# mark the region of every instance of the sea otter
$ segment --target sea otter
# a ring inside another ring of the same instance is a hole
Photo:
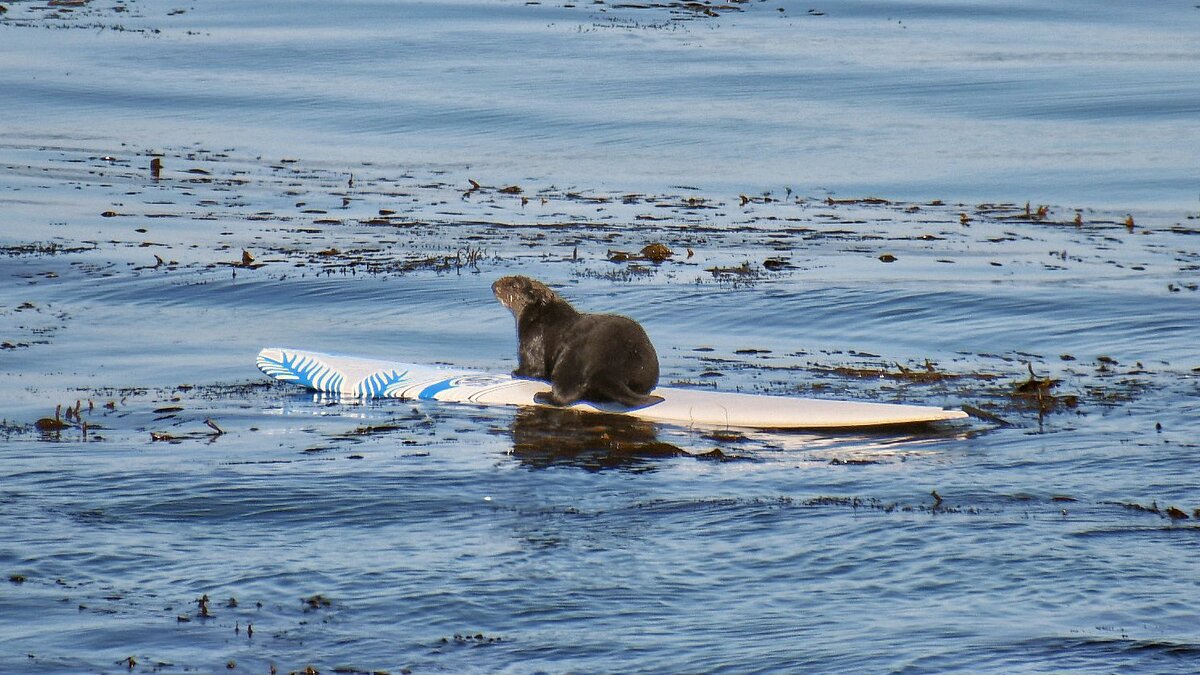
[[[502,304],[512,312],[516,321],[519,345],[518,368],[512,372],[516,376],[549,380],[553,389],[534,398],[539,402],[565,407],[581,400],[593,402],[613,402],[632,407],[644,405],[660,399],[648,395],[657,385],[659,370],[657,354],[644,329],[632,319],[617,315],[583,313],[576,310],[565,300],[543,283],[524,276],[506,276],[492,284],[493,293]]]

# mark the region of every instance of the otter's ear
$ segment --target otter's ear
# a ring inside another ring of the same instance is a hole
[[[533,301],[540,305],[547,305],[552,303],[556,296],[553,290],[543,284],[535,283],[529,285],[530,296]]]

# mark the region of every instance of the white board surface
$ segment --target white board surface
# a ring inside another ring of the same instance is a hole
[[[484,372],[330,354],[287,348],[265,348],[257,356],[257,366],[266,374],[278,380],[296,383],[321,392],[359,398],[385,397],[414,400],[431,400],[481,405],[536,405],[534,394],[550,390],[547,382]],[[963,411],[924,406],[902,405],[721,392],[659,386],[652,394],[663,400],[633,409],[614,404],[578,403],[570,407],[577,410],[626,414],[646,420],[689,426],[771,429],[819,429],[888,426],[967,418]]]

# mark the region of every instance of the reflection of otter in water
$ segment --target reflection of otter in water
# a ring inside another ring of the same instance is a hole
[[[646,333],[638,323],[624,316],[581,313],[543,283],[523,276],[509,276],[497,280],[491,288],[497,299],[511,311],[516,319],[519,344],[519,364],[513,375],[549,380],[553,391],[537,395],[538,402],[564,406],[583,400],[594,402],[614,402],[634,408],[658,400],[648,395],[657,384],[659,372],[657,354]]]
[[[638,472],[654,471],[658,466],[650,460],[680,457],[723,462],[749,459],[743,456],[726,454],[717,448],[701,453],[693,453],[659,439],[655,424],[626,415],[588,412],[571,409],[528,406],[517,410],[511,428],[513,447],[512,455],[531,468],[546,468],[554,466],[573,466],[591,471],[599,471],[613,468]]]
[[[523,463],[534,468],[545,468],[553,466],[574,466],[592,471],[616,468],[638,471],[652,471],[656,467],[646,461],[654,458],[687,457],[689,453],[674,445],[658,440],[652,423],[622,415],[612,415],[542,407],[523,407],[517,411],[512,424],[513,455]]]

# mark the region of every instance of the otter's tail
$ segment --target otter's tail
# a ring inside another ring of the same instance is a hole
[[[662,397],[639,393],[630,388],[627,383],[620,383],[614,392],[612,397],[614,402],[630,408],[639,408],[663,401]]]

